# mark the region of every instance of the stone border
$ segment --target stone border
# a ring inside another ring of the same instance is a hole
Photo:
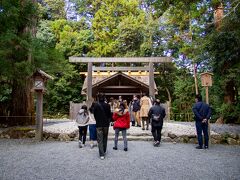
[[[1,129],[0,132],[0,138],[13,139],[30,138],[34,138],[35,136],[35,131],[33,128],[29,127],[13,127],[11,128]],[[179,136],[171,132],[162,131],[162,141],[164,142],[181,143],[188,143],[197,144],[197,139],[196,135],[181,135]],[[211,135],[211,143],[214,144],[221,144],[236,145],[240,145],[240,138],[239,134],[231,133],[218,134],[216,133]],[[53,141],[77,141],[78,139],[78,131],[75,131],[71,133],[57,133],[43,132],[43,138],[44,140]],[[153,137],[148,133],[143,133],[142,135],[138,134],[128,134],[128,140],[131,141],[152,141]],[[113,140],[114,139],[114,135],[113,133],[109,133],[109,140]],[[122,140],[122,137],[120,135],[119,140]]]

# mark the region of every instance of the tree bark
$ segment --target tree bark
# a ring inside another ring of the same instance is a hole
[[[30,77],[20,77],[14,76],[12,87],[10,111],[10,116],[8,124],[11,126],[18,125],[30,125],[34,124],[35,120],[34,116],[33,118],[34,112],[34,107],[33,94],[31,91],[32,85],[32,81]],[[29,32],[32,37],[36,37],[36,25],[37,21],[36,17],[33,13],[30,20],[29,18],[29,21],[31,21],[31,26],[21,26],[18,30],[17,34],[21,36],[27,35]],[[27,61],[31,64],[33,61],[32,52],[31,47],[26,54],[25,62],[26,61]],[[23,9],[24,9],[26,0],[21,0],[20,2]],[[33,4],[33,6],[36,2],[36,0],[32,0]],[[13,59],[17,58],[16,55],[13,55]],[[23,79],[19,81],[18,77],[19,78],[23,78]],[[14,70],[18,71],[18,68]]]
[[[32,124],[31,121],[31,115],[32,107],[30,101],[30,96],[29,81],[25,79],[23,83],[20,83],[15,80],[13,81],[12,94],[12,100],[11,105],[10,120],[9,124],[10,126],[21,125],[28,125]]]
[[[223,18],[224,12],[223,4],[221,3],[215,8],[214,13],[214,21],[216,29],[217,30],[219,31],[221,27],[221,22]]]
[[[234,82],[232,81],[228,81],[230,82],[227,82],[225,89],[224,102],[228,104],[231,104],[235,101],[236,97],[235,97],[237,93],[236,94]]]

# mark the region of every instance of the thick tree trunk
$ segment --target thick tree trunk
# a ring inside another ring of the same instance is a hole
[[[27,77],[24,79],[21,84],[21,82],[15,80],[13,81],[12,94],[11,112],[10,114],[11,118],[10,125],[31,125],[35,123],[34,110],[34,101],[33,94],[31,91],[32,86],[32,82],[31,78]],[[21,29],[19,29],[19,34],[26,34],[30,33],[32,37],[36,37],[36,28],[37,20],[35,15],[33,14],[32,18],[30,19],[31,23],[31,26],[26,26]],[[34,62],[33,61],[32,52],[31,48],[29,49],[28,50],[28,54],[26,55],[27,59],[26,60],[30,63]],[[21,4],[23,8],[24,8],[26,0],[21,0]],[[36,0],[32,0],[33,4],[36,3]]]
[[[215,8],[214,13],[214,20],[215,26],[217,30],[220,30],[221,26],[221,22],[223,18],[224,14],[224,11],[223,4],[221,3]]]
[[[24,83],[20,83],[15,81],[13,84],[12,93],[12,100],[11,107],[10,120],[9,124],[10,126],[19,125],[31,125],[32,123],[32,110],[33,110],[31,94],[30,90],[31,88],[29,80],[25,80]]]
[[[232,104],[236,99],[236,94],[237,94],[235,90],[235,86],[233,81],[229,81],[226,85],[225,89],[224,102],[228,104]]]

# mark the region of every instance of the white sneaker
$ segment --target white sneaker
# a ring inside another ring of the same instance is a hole
[[[101,156],[100,159],[103,160],[106,158],[103,156]]]
[[[82,143],[83,142],[79,141],[79,148],[82,148],[83,146],[82,147]]]

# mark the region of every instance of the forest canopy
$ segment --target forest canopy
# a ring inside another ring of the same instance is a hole
[[[36,69],[41,69],[54,76],[54,80],[47,83],[48,92],[44,95],[44,115],[69,114],[69,101],[80,102],[86,98],[80,94],[84,79],[78,74],[88,70],[85,64],[72,64],[67,61],[70,56],[89,57],[148,57],[169,56],[173,57],[173,63],[165,64],[155,64],[154,69],[160,73],[155,78],[159,92],[157,97],[163,102],[170,102],[172,118],[176,115],[182,113],[191,114],[196,92],[196,83],[198,87],[198,92],[205,97],[205,89],[201,87],[200,76],[201,72],[213,72],[213,86],[209,88],[209,99],[213,112],[212,122],[222,117],[226,123],[240,123],[240,100],[239,96],[240,88],[240,2],[236,0],[168,0],[155,1],[151,0],[53,0],[35,0],[31,1],[23,0],[2,0],[0,6],[0,123],[6,123],[10,125],[22,124],[31,124],[33,120],[23,117],[30,117],[34,115],[34,98],[31,88],[32,81],[30,77]],[[24,118],[12,118],[19,115]],[[195,74],[197,82],[193,81]]]

